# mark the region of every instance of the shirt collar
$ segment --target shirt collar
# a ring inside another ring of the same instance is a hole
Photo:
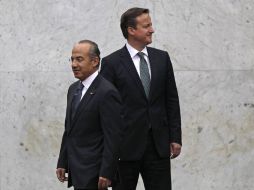
[[[97,76],[98,74],[98,70],[96,71],[84,80],[83,79],[82,83],[86,89],[88,89],[94,80]]]
[[[126,45],[126,47],[130,54],[131,58],[132,58],[137,55],[137,53],[140,51],[137,50],[133,47],[127,42]],[[147,48],[145,47],[141,52],[143,52],[147,57],[148,55]]]

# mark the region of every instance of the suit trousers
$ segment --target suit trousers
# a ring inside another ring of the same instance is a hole
[[[141,160],[135,161],[119,161],[118,165],[120,181],[113,187],[113,190],[135,190],[138,182],[139,174],[140,173],[142,177],[144,185],[146,190],[171,190],[171,174],[170,157],[166,158],[161,158],[158,154],[155,146],[151,129],[149,130],[147,144],[145,152]],[[169,156],[170,154],[170,145],[169,147]]]

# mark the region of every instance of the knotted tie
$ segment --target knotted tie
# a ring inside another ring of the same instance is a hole
[[[144,57],[144,53],[143,52],[140,52],[136,54],[140,57],[140,78],[144,88],[146,96],[147,96],[147,98],[149,97],[150,83],[150,76],[149,72],[148,65]]]
[[[72,104],[72,108],[71,115],[72,119],[74,118],[77,108],[81,100],[82,92],[82,91],[84,87],[85,86],[81,83],[83,82],[80,82],[76,90],[76,92],[73,97]]]

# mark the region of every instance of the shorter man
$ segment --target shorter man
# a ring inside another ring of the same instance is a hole
[[[83,40],[74,46],[71,57],[72,69],[75,77],[80,79],[69,87],[67,98],[67,107],[65,123],[65,129],[63,135],[56,173],[59,181],[63,182],[68,180],[68,187],[74,186],[74,190],[93,189],[105,189],[109,186],[116,172],[116,165],[118,158],[119,147],[122,135],[123,122],[121,116],[121,98],[116,89],[106,80],[102,76],[98,75],[98,70],[100,59],[100,52],[96,43],[88,40]],[[65,173],[68,173],[68,177],[66,177]]]

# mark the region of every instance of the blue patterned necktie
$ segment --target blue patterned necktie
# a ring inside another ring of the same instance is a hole
[[[140,52],[136,54],[140,57],[140,78],[144,88],[146,96],[147,96],[147,98],[149,97],[150,83],[150,76],[149,72],[148,65],[144,57],[145,54],[143,52]]]
[[[82,92],[82,91],[84,87],[85,86],[81,83],[83,82],[80,82],[73,97],[72,104],[71,108],[72,107],[71,115],[72,119],[73,119],[76,113],[77,108],[81,100]]]

